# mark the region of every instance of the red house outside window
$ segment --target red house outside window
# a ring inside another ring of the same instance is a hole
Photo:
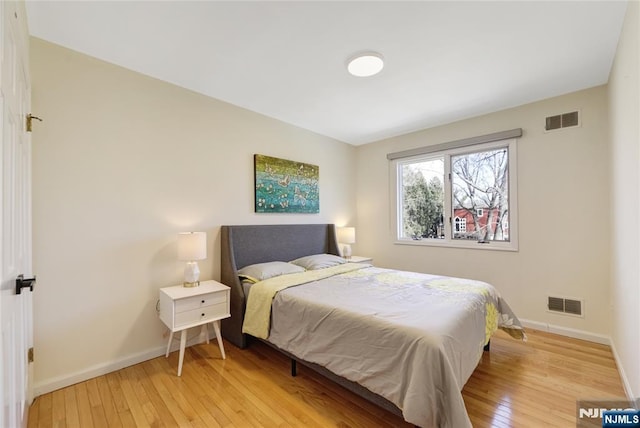
[[[488,210],[490,209],[476,209],[475,211],[464,208],[454,208],[454,238],[461,239],[477,239],[487,234],[487,225],[491,225],[491,230],[500,229],[504,240],[509,240],[509,234],[508,221],[505,219],[499,219],[500,213],[498,209]]]

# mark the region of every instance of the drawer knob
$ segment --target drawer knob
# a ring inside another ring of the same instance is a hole
[[[205,300],[202,300],[201,303],[205,303]]]
[[[206,315],[203,313],[200,315],[203,317]]]

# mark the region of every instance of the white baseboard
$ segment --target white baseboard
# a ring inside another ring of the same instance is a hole
[[[79,371],[37,382],[34,385],[34,397],[63,388],[81,382],[125,368],[166,354],[166,344],[161,347],[155,348],[118,359],[117,360],[95,365]],[[170,352],[173,352],[179,349],[179,340],[180,334],[176,332]],[[187,347],[201,342],[200,334],[187,341]],[[211,339],[215,341],[215,336]]]
[[[625,372],[624,367],[621,363],[614,341],[612,340],[610,345],[611,347],[618,371],[622,380],[624,389],[628,399],[631,401],[635,401],[637,396],[635,396],[630,383],[627,377]]]
[[[611,340],[609,336],[576,329],[569,328],[541,322],[528,320],[524,319],[520,319],[522,326],[534,329],[548,332],[560,335],[593,342],[606,345],[611,345]]]

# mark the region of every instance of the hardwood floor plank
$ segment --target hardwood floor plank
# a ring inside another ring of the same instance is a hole
[[[279,426],[280,423],[285,423],[272,410],[256,399],[255,395],[247,393],[247,388],[240,384],[234,382],[232,376],[233,370],[227,371],[217,371],[214,366],[214,370],[204,370],[204,372],[209,378],[213,377],[214,382],[218,383],[226,397],[231,397],[235,402],[239,404],[242,411],[246,416],[251,419],[251,424],[258,427],[267,426]],[[191,352],[189,352],[189,365],[194,366],[191,362]],[[207,365],[210,369],[213,366]],[[185,367],[187,365],[185,360]]]
[[[80,428],[81,426],[79,416],[77,399],[74,386],[70,386],[63,389],[65,400],[65,415],[66,423],[67,427],[72,428]]]
[[[185,384],[188,384],[192,394],[197,397],[204,407],[207,412],[214,418],[216,424],[220,426],[226,426],[231,424],[231,419],[236,412],[227,406],[225,406],[224,400],[217,400],[217,392],[222,389],[219,385],[215,385],[203,378],[197,373],[199,370],[195,371],[191,370],[182,374],[182,379]],[[203,366],[202,370],[207,370]]]
[[[52,427],[53,416],[52,411],[52,393],[50,393],[37,398],[36,401],[38,404],[39,409],[38,412],[38,420],[37,418],[38,425],[44,428],[48,428]]]
[[[156,410],[152,402],[147,394],[144,386],[142,380],[138,378],[139,365],[128,367],[118,372],[121,377],[126,379],[126,383],[131,387],[136,398],[140,404],[143,413],[150,427],[163,427],[165,426],[161,417]],[[140,426],[146,426],[142,422]]]
[[[110,428],[118,428],[123,427],[119,417],[107,380],[107,376],[101,376],[96,379],[98,391],[100,396],[103,410],[106,418],[107,426]]]
[[[219,425],[224,427],[231,426],[239,426],[242,424],[249,426],[260,426],[258,421],[254,419],[250,421],[245,420],[245,412],[243,405],[230,397],[223,398],[224,391],[220,383],[202,376],[194,370],[183,372],[183,377],[185,377],[185,381],[189,382],[201,390],[204,395],[199,397],[201,401],[216,420]],[[202,368],[206,371],[206,363]]]
[[[64,390],[63,389],[52,392],[52,426],[55,428],[62,428],[66,427],[65,400],[64,394]]]
[[[327,424],[326,420],[344,419],[349,414],[353,414],[352,408],[362,409],[363,411],[357,413],[363,421],[342,420],[347,424],[361,424],[383,426],[387,423],[386,419],[390,414],[393,419],[390,426],[398,426],[397,417],[364,399],[351,393],[344,388],[332,382],[328,382],[321,376],[312,370],[305,367],[300,364],[297,377],[290,377],[290,359],[266,346],[262,345],[255,349],[262,361],[270,360],[278,363],[277,378],[270,376],[271,381],[280,379],[280,383],[287,392],[305,401],[309,401],[311,407],[322,407],[325,403],[315,398],[326,396],[328,387],[331,402],[337,401],[338,404],[332,404],[323,410],[325,411],[323,425]],[[257,366],[257,372],[264,373],[261,366]]]
[[[40,418],[40,408],[41,400],[34,399],[34,400],[31,406],[29,407],[28,412],[28,420],[33,420],[38,421]]]
[[[254,402],[258,402],[257,397],[261,396],[265,390],[270,390],[270,397],[278,400],[282,405],[272,409],[277,415],[277,419],[283,420],[278,424],[295,423],[294,425],[303,425],[309,427],[319,427],[326,426],[326,420],[319,421],[309,417],[307,412],[299,411],[297,407],[293,405],[295,400],[289,393],[285,391],[279,385],[273,386],[273,377],[268,375],[261,370],[259,366],[250,363],[251,361],[244,359],[241,353],[235,356],[233,361],[239,365],[238,370],[230,370],[230,380],[235,383],[241,384],[246,388],[245,392],[254,396]],[[211,355],[208,351],[212,348],[199,346],[193,348],[195,352],[198,352],[202,359],[219,372],[221,372],[221,366],[219,357],[215,354]],[[264,403],[260,405],[264,408]]]
[[[87,387],[86,383],[79,383],[74,386],[78,409],[79,423],[81,427],[94,426],[91,414],[91,406],[89,400]]]
[[[117,374],[123,396],[127,403],[128,408],[129,408],[136,427],[142,427],[147,428],[151,426],[141,404],[141,400],[139,399],[133,386],[129,375],[130,371],[124,370],[120,370]]]
[[[38,397],[29,412],[29,427],[111,427],[112,421],[116,426],[133,427],[326,427],[399,427],[410,426],[399,417],[372,404],[305,367],[299,366],[299,375],[291,378],[288,358],[262,343],[255,343],[243,351],[227,343],[227,360],[220,359],[218,345],[214,342],[186,348],[182,377],[176,377],[177,352],[170,354],[169,358],[161,357],[60,390]],[[461,392],[474,428],[549,427],[576,426],[576,400],[624,398],[624,390],[609,347],[547,333],[530,330],[528,343],[517,342],[501,332],[494,336],[490,352],[485,352],[478,366]]]
[[[114,406],[115,410],[118,414],[125,413],[130,410],[126,398],[123,393],[122,386],[119,376],[117,372],[113,372],[106,375],[105,376],[113,401]]]
[[[187,397],[190,393],[181,378],[177,378],[173,373],[169,374],[170,368],[165,361],[159,359],[151,360],[151,364],[157,373],[161,374],[157,378],[166,392],[170,395],[170,399],[176,403],[180,412],[192,426],[200,426],[205,423],[200,416],[200,412],[193,407],[194,405],[199,406],[196,399],[193,404]],[[174,377],[178,380],[174,382]]]
[[[104,375],[113,401],[114,408],[120,422],[123,427],[131,427],[136,425],[135,420],[130,410],[128,402],[122,389],[122,383],[120,382],[120,378],[117,372],[114,372]]]
[[[89,402],[91,406],[91,416],[93,421],[94,427],[101,428],[108,428],[107,418],[103,407],[102,400],[98,387],[98,378],[93,378],[86,382],[87,389]]]
[[[151,408],[149,411],[157,414],[159,418],[158,420],[167,426],[174,426],[178,425],[172,414],[168,409],[159,393],[156,389],[145,369],[146,362],[135,366],[133,366],[137,380],[144,389],[145,394],[148,396]]]
[[[189,403],[198,418],[194,423],[207,427],[216,428],[223,426],[218,422],[218,418],[222,419],[227,425],[229,420],[219,412],[215,411],[216,408],[210,400],[201,400],[202,397],[206,398],[206,394],[200,386],[194,382],[190,382],[183,371],[182,377],[175,376],[171,376],[171,372],[175,371],[175,367],[171,367],[166,359],[156,361],[162,365],[163,369],[167,374],[166,378],[169,382],[168,386],[174,390],[179,392]]]
[[[97,378],[93,378],[83,383],[86,385],[88,394],[88,399],[91,406],[102,406],[102,403],[98,389],[97,382]]]
[[[322,397],[326,394],[323,388],[331,388],[332,396],[341,398],[339,406],[329,408],[322,414],[323,418],[317,421],[322,426],[326,426],[327,421],[339,419],[344,419],[349,412],[349,407],[361,404],[369,405],[369,411],[383,410],[350,393],[335,383],[323,383],[319,388],[317,381],[321,377],[311,370],[299,365],[298,376],[294,377],[290,376],[290,358],[275,352],[267,347],[261,347],[256,349],[262,360],[270,360],[278,364],[277,377],[269,376],[269,382],[277,381],[287,396],[302,400],[312,408],[322,405]],[[255,372],[259,375],[265,375],[260,365],[255,365]],[[347,424],[355,424],[353,420],[341,420]],[[381,421],[372,414],[372,420],[376,420],[378,426]],[[344,391],[348,394],[339,396]],[[354,401],[349,398],[358,398]],[[252,362],[248,359],[247,364]]]

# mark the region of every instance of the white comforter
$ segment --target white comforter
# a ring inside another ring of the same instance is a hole
[[[459,428],[471,426],[460,391],[479,362],[484,346],[499,324],[517,337],[524,338],[524,334],[517,319],[492,286],[483,282],[367,267],[362,269],[288,288],[279,292],[273,299],[271,325],[268,341],[304,360],[318,364],[345,378],[358,383],[390,401],[400,408],[406,421],[424,427],[444,427]]]

